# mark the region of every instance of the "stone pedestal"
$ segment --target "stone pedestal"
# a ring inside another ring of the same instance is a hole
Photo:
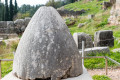
[[[87,71],[87,68],[86,70],[84,66],[83,69],[83,74],[77,77],[70,78],[66,79],[61,79],[64,80],[94,80],[92,78]],[[21,80],[23,79],[18,79],[14,74],[13,76],[13,72],[11,72],[2,79],[0,80]]]

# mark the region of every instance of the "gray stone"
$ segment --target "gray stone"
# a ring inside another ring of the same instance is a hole
[[[120,48],[116,48],[118,49],[113,49],[112,52],[120,52]]]
[[[95,16],[96,15],[88,15],[88,19],[93,19]]]
[[[94,38],[94,46],[96,47],[109,46],[111,47],[114,46],[114,42],[113,31],[109,30],[102,30],[104,31],[99,31],[95,33]]]
[[[88,56],[90,54],[99,54],[97,53],[109,54],[110,52],[110,51],[108,47],[94,47],[92,48],[85,48],[84,52],[85,52],[84,56]],[[78,51],[81,53],[79,54],[82,54],[82,50]]]
[[[12,34],[0,34],[0,38],[4,39],[8,39],[18,37],[18,35],[14,33]]]
[[[23,20],[25,20],[25,26],[26,28],[31,19],[30,17],[27,17]]]
[[[83,72],[82,63],[79,52],[72,36],[70,33],[68,28],[64,22],[64,21],[55,9],[51,7],[45,7],[45,6],[38,9],[38,10],[35,14],[31,20],[24,33],[20,41],[18,46],[14,57],[13,68],[13,74],[17,76],[17,78],[20,78],[24,80],[31,79],[31,80],[36,79],[44,79],[51,78],[51,80],[61,80],[62,78],[75,77],[81,75]]]
[[[75,33],[74,32],[73,37],[78,47],[78,49],[82,49],[82,41],[85,41],[85,48],[89,48],[93,47],[93,42],[91,36],[87,35],[89,34],[83,33]]]
[[[59,8],[57,10],[61,16],[79,16],[81,14],[85,13],[87,11],[83,9],[78,11],[70,10],[68,10],[63,7]]]
[[[84,23],[79,23],[77,27],[80,28],[84,26]]]
[[[109,23],[113,25],[117,25],[120,24],[120,0],[116,0],[114,6],[113,4],[112,8],[110,12],[110,16],[108,20]]]
[[[7,21],[7,33],[14,33],[15,32],[14,23],[13,21]]]
[[[15,29],[16,33],[19,34],[23,33],[24,32],[20,29],[23,27],[25,27],[25,20],[23,19],[16,19],[18,20],[14,21]]]
[[[105,2],[104,0],[103,5],[103,9],[105,10],[112,6],[113,5],[109,2]]]
[[[83,74],[77,77],[70,78],[66,79],[61,79],[64,80],[93,80],[87,71],[87,70],[84,66],[83,69]],[[10,73],[0,80],[23,80],[18,78],[12,73],[14,72],[10,72]]]
[[[0,33],[7,33],[7,22],[5,21],[0,21]]]

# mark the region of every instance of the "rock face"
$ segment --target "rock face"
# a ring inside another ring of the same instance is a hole
[[[11,34],[15,33],[20,34],[23,32],[24,32],[24,31],[28,24],[31,19],[32,18],[27,17],[24,19],[18,19],[15,21],[0,21],[0,34]]]
[[[114,46],[114,42],[113,31],[109,30],[102,30],[104,31],[99,31],[95,33],[94,38],[94,46],[97,47],[106,46],[110,46],[110,47]]]
[[[85,41],[85,48],[92,48],[93,47],[93,43],[92,39],[88,34],[82,33],[75,33],[74,32],[73,37],[78,47],[78,49],[82,49],[82,41]]]
[[[12,21],[7,21],[7,33],[14,33],[15,32],[14,27],[14,22]]]
[[[60,7],[62,8],[58,8],[57,10],[61,16],[79,16],[81,14],[85,13],[87,11],[83,9],[79,11],[70,10],[70,11],[63,8],[65,7]]]
[[[0,21],[0,33],[7,33],[7,22],[5,21]]]
[[[34,79],[37,80],[38,79],[43,80],[47,79],[54,80],[60,80],[63,78],[73,77],[81,75],[83,72],[82,63],[80,58],[81,56],[79,53],[79,52],[73,38],[68,29],[68,28],[64,22],[61,17],[55,9],[51,7],[41,7],[35,14],[28,25],[21,39],[17,49],[14,57],[13,70],[14,75],[15,75],[19,78],[23,79],[24,80],[29,80],[27,79],[34,80]]]
[[[108,20],[110,24],[116,25],[120,24],[120,0],[116,0],[116,3],[114,4],[111,10],[110,14],[110,18]],[[115,3],[115,0],[113,0],[114,1]]]

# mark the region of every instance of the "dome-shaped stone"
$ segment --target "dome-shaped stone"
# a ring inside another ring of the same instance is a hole
[[[73,38],[68,29],[68,28],[61,17],[55,9],[51,7],[41,7],[35,14],[28,25],[21,39],[15,54],[14,59],[13,68],[13,72],[16,76],[16,77],[20,78],[24,80],[28,80],[28,79],[32,80],[37,79],[44,79],[51,78],[51,80],[61,80],[61,78],[65,78],[78,76],[83,73],[81,58],[80,60],[81,55],[80,55],[76,45]]]

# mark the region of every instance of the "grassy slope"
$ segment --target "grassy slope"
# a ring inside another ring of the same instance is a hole
[[[110,8],[106,9],[108,10],[103,10],[101,9],[102,5],[100,5],[103,1],[96,2],[96,0],[92,1],[93,2],[84,3],[84,1],[83,0],[81,1],[70,4],[64,6],[65,9],[71,10],[75,10],[75,11],[83,9],[87,10],[90,9],[90,10],[86,12],[86,13],[79,16],[78,17],[78,18],[73,19],[77,21],[76,22],[74,25],[70,26],[68,26],[70,30],[70,31],[72,34],[76,32],[84,32],[91,35],[94,39],[94,34],[96,31],[103,30],[113,30],[113,34],[115,38],[115,42],[113,43],[115,43],[114,47],[110,48],[110,50],[114,49],[115,48],[120,48],[120,43],[118,43],[117,38],[120,38],[120,27],[119,27],[120,25],[114,26],[116,25],[111,25],[108,23],[108,19],[110,15]],[[85,61],[85,65],[86,67],[91,69],[94,68],[104,68],[105,66],[105,64],[104,59],[86,59]],[[111,52],[111,54],[105,54],[108,56],[114,59],[119,62],[120,62],[119,57],[120,57],[120,53],[119,52],[115,53]],[[85,23],[83,22],[87,22],[87,24],[80,28],[79,28],[76,26],[80,23]],[[95,17],[92,19],[87,19],[88,14],[95,14]],[[109,61],[109,66],[113,66],[116,64],[113,64],[113,63]],[[103,54],[98,54],[96,55],[89,55],[92,56],[103,56]],[[68,25],[70,21],[67,21],[67,23]]]

